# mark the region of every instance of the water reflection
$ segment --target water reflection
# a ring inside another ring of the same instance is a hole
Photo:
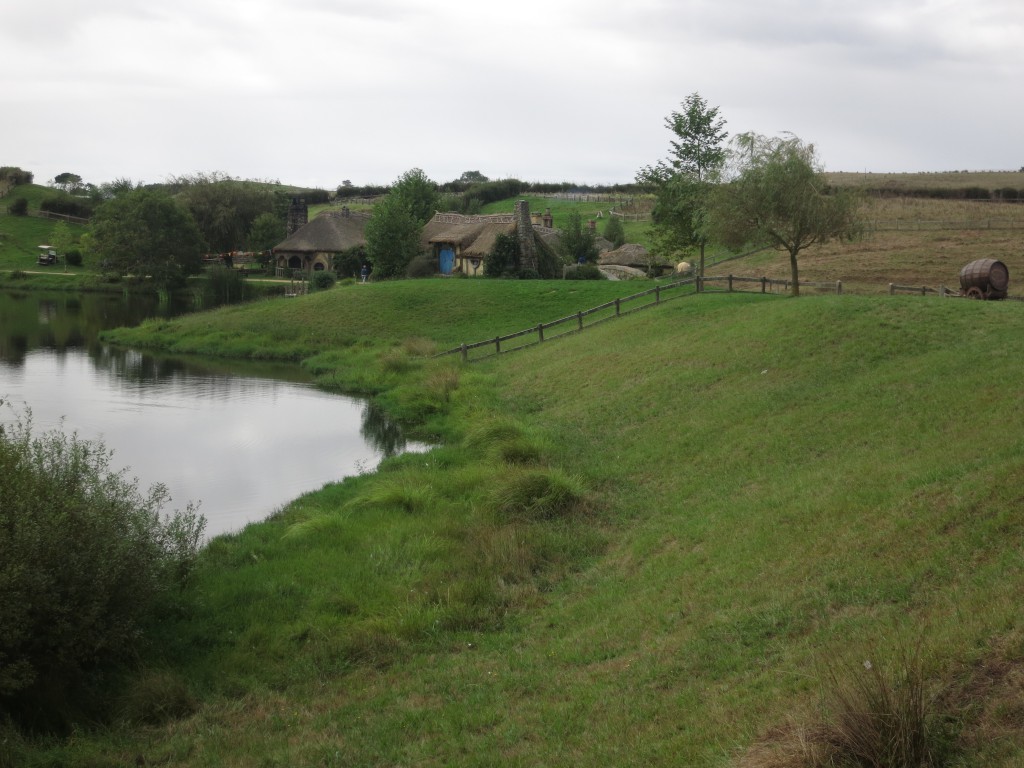
[[[36,431],[60,427],[88,439],[101,438],[115,453],[115,465],[128,466],[144,488],[160,481],[170,489],[175,507],[199,501],[211,535],[239,528],[247,522],[263,518],[293,498],[376,464],[381,457],[424,447],[406,442],[401,432],[379,409],[354,398],[331,395],[314,388],[304,370],[295,365],[253,364],[158,356],[104,346],[95,336],[108,326],[138,322],[139,301],[130,311],[117,297],[28,295],[9,296],[0,291],[0,396],[19,409],[31,408]],[[160,313],[171,309],[154,302],[148,309]],[[0,412],[0,421],[11,420],[11,412]]]

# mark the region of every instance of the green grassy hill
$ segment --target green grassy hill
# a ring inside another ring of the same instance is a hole
[[[799,766],[803,747],[829,744],[821,704],[838,679],[885,680],[898,695],[909,668],[925,689],[934,750],[948,765],[1018,765],[1024,754],[1020,709],[1024,634],[1020,619],[1024,414],[1019,406],[1020,359],[1024,356],[1024,315],[1019,304],[853,296],[772,297],[707,294],[600,325],[579,335],[461,369],[395,358],[393,349],[350,358],[404,372],[405,398],[428,397],[448,423],[448,445],[299,499],[273,520],[211,543],[197,578],[195,614],[168,624],[165,649],[133,691],[139,700],[182,702],[179,716],[76,738],[74,745],[32,745],[17,755],[84,765],[137,758],[166,765],[476,765]],[[222,322],[257,327],[276,321],[277,335],[302,337],[314,307],[329,347],[348,335],[397,345],[409,332],[444,344],[478,328],[482,335],[528,327],[546,307],[546,283],[486,283],[487,310],[470,319],[475,281],[423,281],[344,289],[174,321],[166,330],[199,340]]]

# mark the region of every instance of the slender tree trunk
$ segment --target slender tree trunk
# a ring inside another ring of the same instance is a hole
[[[791,280],[792,282],[792,296],[796,297],[800,295],[799,288],[798,268],[797,255],[798,251],[790,251]]]
[[[704,278],[705,270],[705,244],[702,239],[700,243],[700,256],[699,271],[700,281],[702,284]]]

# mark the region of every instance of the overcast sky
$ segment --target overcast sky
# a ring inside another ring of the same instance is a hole
[[[97,184],[120,178],[149,183],[199,171],[332,189],[342,182],[387,184],[415,166],[440,183],[473,169],[495,178],[604,184],[631,182],[639,168],[666,156],[671,136],[663,121],[690,93],[698,92],[726,118],[728,132],[792,133],[816,145],[828,171],[1016,170],[1024,166],[1024,2],[1017,0],[557,0],[529,3],[451,0],[0,0],[0,165],[22,166],[42,184],[65,171]]]

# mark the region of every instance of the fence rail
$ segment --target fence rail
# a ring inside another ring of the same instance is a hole
[[[696,278],[687,278],[596,306],[559,319],[513,333],[459,346],[439,353],[436,357],[460,354],[464,362],[470,362],[532,346],[566,335],[577,333],[607,320],[661,304],[667,301],[693,295],[695,291],[686,292],[681,289],[697,284]],[[650,299],[645,303],[638,303],[645,299]]]
[[[78,224],[87,225],[90,219],[66,214],[62,214],[48,211],[37,210],[30,213],[35,217],[68,222]]]
[[[952,221],[935,221],[911,219],[892,219],[890,220],[875,220],[867,222],[865,226],[867,231],[932,231],[955,230],[1011,230],[1024,229],[1024,220],[986,219],[979,219]]]
[[[602,304],[559,319],[513,333],[459,346],[439,353],[435,357],[460,354],[464,362],[472,362],[529,347],[564,336],[579,333],[600,323],[661,304],[671,300],[706,292],[750,292],[766,294],[789,293],[793,283],[787,279],[758,278],[727,275],[687,278]],[[904,286],[889,282],[888,294],[909,293],[923,296],[934,295],[945,298],[965,298],[960,292],[941,285],[937,288],[926,286]],[[798,282],[801,288],[814,288],[838,295],[843,295],[843,281],[802,281]],[[1024,296],[1008,296],[1007,300],[1024,302]],[[686,286],[694,286],[694,291],[682,291]],[[630,304],[654,296],[645,303]],[[713,288],[718,284],[724,284],[724,290]],[[755,286],[752,291],[741,286]]]

